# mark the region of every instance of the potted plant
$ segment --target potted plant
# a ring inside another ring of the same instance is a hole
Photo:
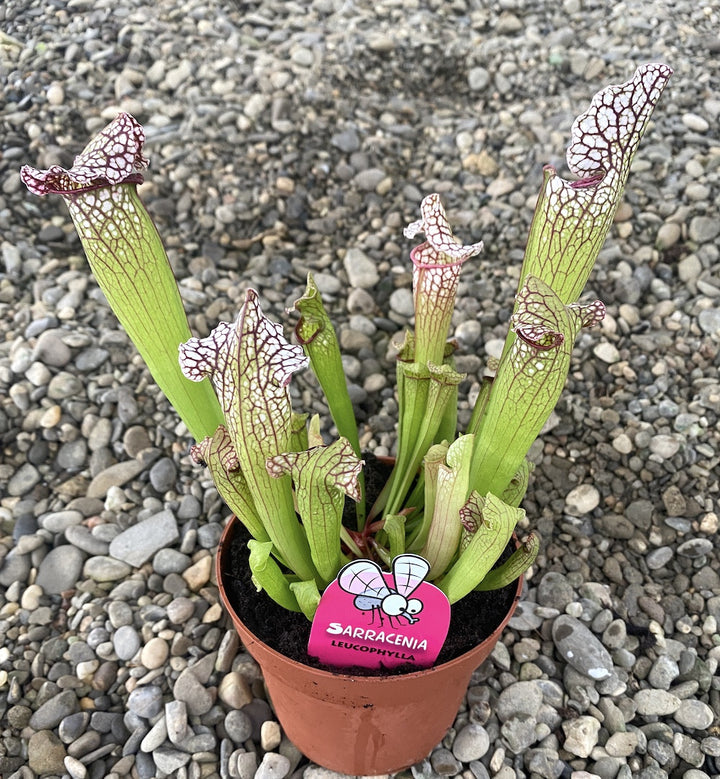
[[[605,316],[602,302],[577,303],[619,204],[635,151],[672,70],[659,63],[640,67],[628,82],[602,90],[573,125],[566,163],[577,180],[565,181],[548,165],[533,218],[504,352],[482,384],[467,431],[456,434],[459,374],[452,363],[455,344],[447,341],[461,266],[482,250],[482,244],[462,245],[453,235],[438,194],[427,195],[420,207],[421,217],[404,231],[409,239],[422,232],[426,240],[412,250],[415,325],[399,347],[397,362],[397,456],[374,493],[364,462],[336,335],[311,275],[297,304],[296,344],[285,339],[282,327],[262,314],[259,292],[249,288],[235,323],[221,323],[205,338],[192,337],[174,278],[155,227],[136,193],[142,179],[144,130],[131,116],[122,114],[95,137],[68,171],[56,166],[42,172],[25,165],[21,176],[32,193],[63,195],[99,285],[159,384],[195,439],[192,459],[208,466],[218,490],[234,515],[218,549],[217,585],[249,652],[259,661],[281,724],[297,746],[318,763],[347,773],[374,774],[397,770],[424,758],[451,723],[472,672],[489,653],[511,615],[521,588],[521,575],[534,561],[540,543],[532,533],[521,543],[512,541],[531,469],[526,456],[563,390],[577,333]],[[453,625],[480,623],[483,593],[499,590],[500,613],[491,616],[477,645],[420,671],[411,664],[424,649],[404,629],[432,618],[419,610],[432,601],[435,615],[462,614]],[[301,625],[312,635],[336,593],[350,597],[339,621],[323,621],[319,633],[352,638],[329,642],[347,658],[335,665],[376,665],[380,673],[365,675],[356,669],[334,670],[286,657],[249,621]],[[317,419],[294,412],[288,386],[294,373],[308,367],[314,372],[338,434],[328,444]],[[364,614],[366,628],[349,628],[350,611]],[[239,607],[232,605],[238,591],[260,605]],[[413,597],[427,583],[427,599]],[[394,649],[411,646],[409,655]]]

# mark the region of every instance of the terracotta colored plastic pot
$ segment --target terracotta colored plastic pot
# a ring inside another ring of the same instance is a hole
[[[309,758],[324,767],[350,775],[376,775],[399,771],[424,759],[452,725],[473,672],[489,655],[514,611],[522,590],[522,579],[518,580],[515,596],[511,608],[491,635],[472,650],[453,660],[426,670],[395,676],[355,676],[321,670],[293,661],[266,645],[246,627],[229,602],[222,580],[224,550],[229,547],[229,538],[239,523],[234,519],[226,527],[218,548],[216,562],[220,595],[247,650],[260,665],[277,717],[289,739]]]

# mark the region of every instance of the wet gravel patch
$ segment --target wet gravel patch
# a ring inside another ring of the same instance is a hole
[[[436,777],[711,777],[720,774],[718,495],[720,306],[718,84],[718,18],[712,6],[687,1],[607,4],[579,0],[484,3],[376,2],[144,2],[7,0],[0,9],[0,330],[0,775],[14,779],[41,777],[330,777],[299,754],[275,722],[259,673],[220,610],[211,559],[227,514],[208,477],[188,459],[189,437],[148,375],[91,277],[63,205],[29,196],[19,180],[20,164],[69,164],[91,134],[125,109],[146,125],[152,167],[141,192],[163,236],[195,334],[205,336],[219,320],[232,318],[248,285],[261,290],[263,309],[282,322],[312,269],[339,331],[364,446],[379,455],[393,452],[395,409],[391,342],[411,316],[409,245],[401,236],[424,194],[439,191],[459,235],[487,249],[464,268],[453,329],[461,347],[460,422],[467,422],[485,362],[504,337],[542,165],[550,161],[563,173],[570,123],[600,87],[626,80],[641,62],[664,60],[676,70],[636,158],[627,191],[585,294],[605,301],[609,312],[601,327],[580,335],[562,402],[530,454],[537,467],[523,507],[544,542],[520,607],[488,664],[476,671],[455,724],[431,756],[410,771],[416,779]],[[326,412],[310,381],[300,375],[294,388],[298,409]]]

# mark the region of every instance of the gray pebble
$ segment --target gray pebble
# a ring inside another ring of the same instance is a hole
[[[64,342],[62,338],[62,331],[54,330],[45,330],[38,339],[33,355],[33,359],[38,360],[49,366],[61,368],[65,366],[70,360],[72,356],[71,350]]]
[[[695,730],[706,730],[713,723],[715,716],[712,708],[707,704],[698,700],[689,699],[681,701],[677,709],[673,714],[673,719],[683,727]]]
[[[88,577],[98,582],[110,582],[127,578],[130,574],[132,570],[130,566],[123,562],[107,556],[95,556],[87,559],[83,567],[83,576]]]
[[[74,741],[85,732],[91,718],[89,712],[77,711],[75,713],[67,715],[59,724],[58,731],[59,736],[64,743],[69,744]]]
[[[241,745],[251,736],[252,730],[252,723],[249,717],[241,710],[231,710],[225,717],[224,725],[228,735],[235,744]]]
[[[350,247],[347,251],[344,258],[343,263],[351,288],[372,289],[379,281],[379,276],[377,268],[377,263],[370,258],[361,249],[354,247]]]
[[[720,225],[716,218],[708,216],[696,216],[691,219],[689,227],[689,236],[691,240],[700,244],[712,242],[720,233]]]
[[[659,570],[665,567],[669,561],[674,557],[674,551],[671,547],[665,546],[653,550],[647,554],[646,559],[647,566],[651,570]]]
[[[29,554],[18,554],[13,548],[6,556],[0,568],[0,585],[7,587],[11,586],[15,582],[26,582],[30,573],[31,565],[31,559]]]
[[[159,771],[167,775],[174,775],[190,761],[191,755],[187,753],[167,747],[160,747],[153,752],[152,756],[153,760]]]
[[[189,669],[185,669],[178,677],[173,687],[173,693],[176,700],[185,702],[189,714],[194,715],[202,715],[208,712],[214,703],[214,697],[208,689],[202,685],[193,672]]]
[[[283,755],[271,752],[269,752],[264,755],[255,775],[255,779],[282,779],[290,772],[290,760]]]
[[[65,536],[68,542],[79,549],[93,556],[103,556],[107,555],[109,547],[108,543],[93,535],[89,529],[82,525],[74,525],[69,527],[65,531]]]
[[[668,655],[664,654],[658,657],[653,664],[647,677],[648,681],[654,688],[664,690],[669,690],[671,685],[680,673],[678,665],[676,661]]]
[[[671,693],[663,690],[655,689],[641,689],[632,697],[639,715],[663,716],[670,715],[677,711],[681,702],[679,698]]]
[[[191,565],[191,557],[171,548],[163,548],[156,552],[152,562],[153,570],[161,576],[165,576],[171,573],[181,573]]]
[[[113,636],[112,640],[113,646],[118,657],[122,660],[130,660],[136,655],[140,648],[141,644],[140,638],[135,628],[130,625],[123,625],[117,629]]]
[[[512,683],[501,692],[495,707],[495,712],[498,718],[503,721],[518,713],[525,714],[535,718],[543,700],[543,693],[542,688],[538,682],[534,681],[520,681]]]
[[[129,695],[127,705],[130,712],[144,719],[151,719],[161,712],[163,708],[163,693],[161,688],[155,685],[143,685],[135,688]]]
[[[254,779],[258,767],[257,760],[257,756],[255,752],[243,752],[238,754],[234,753],[235,757],[237,776],[241,779]]]
[[[677,554],[684,557],[692,559],[697,559],[705,556],[711,553],[713,549],[713,542],[707,538],[690,539],[684,542],[677,547]]]
[[[531,746],[536,740],[536,730],[537,724],[535,718],[530,715],[521,713],[512,716],[503,723],[501,727],[501,735],[509,750],[515,754],[521,754]]]
[[[453,754],[451,751],[445,748],[438,748],[432,752],[430,759],[433,771],[440,776],[454,776],[462,771],[462,766],[458,759]]]
[[[156,491],[163,494],[175,488],[177,477],[177,469],[172,459],[165,457],[160,459],[154,464],[150,470],[149,476],[151,484]]]
[[[39,522],[42,527],[52,533],[61,533],[72,526],[79,525],[83,520],[83,516],[80,511],[72,510],[65,510],[46,514],[40,517]]]
[[[30,727],[36,730],[42,730],[54,728],[65,718],[78,712],[79,708],[79,703],[78,698],[75,692],[71,690],[67,690],[57,694],[44,703],[35,711],[30,720]]]
[[[552,571],[545,574],[540,581],[537,592],[537,600],[540,605],[554,608],[561,612],[565,610],[566,606],[575,599],[575,590],[562,573]]]
[[[117,629],[123,626],[132,625],[133,619],[133,613],[131,608],[126,602],[119,600],[112,600],[108,606],[107,610],[108,616],[113,627]]]
[[[389,304],[392,311],[400,316],[408,318],[414,316],[414,305],[412,291],[406,288],[401,288],[393,291],[389,299]]]
[[[485,755],[490,747],[490,738],[485,728],[477,724],[469,724],[462,729],[457,735],[452,746],[452,752],[457,759],[464,763],[468,763],[474,760],[478,760]]]
[[[169,740],[174,744],[182,748],[189,736],[191,732],[188,727],[187,708],[184,702],[175,700],[165,704],[165,714],[166,730]]]
[[[7,483],[6,487],[8,496],[19,497],[28,493],[40,482],[41,476],[38,470],[30,463],[24,463],[13,474]]]
[[[138,567],[148,560],[159,550],[173,543],[179,539],[179,532],[174,515],[171,510],[164,510],[143,521],[137,523],[121,533],[112,540],[109,547],[110,555],[134,567]]]
[[[81,550],[71,545],[63,545],[52,549],[43,559],[39,566],[36,583],[48,594],[57,594],[69,590],[74,589],[81,575],[86,555]]]
[[[578,620],[568,615],[560,615],[553,624],[553,640],[560,655],[574,668],[590,678],[598,681],[609,677],[613,671],[613,662],[608,652],[596,637]]]
[[[87,492],[87,497],[101,498],[105,497],[111,486],[122,486],[136,477],[145,468],[141,462],[134,460],[128,460],[109,466],[95,476],[88,487]]]

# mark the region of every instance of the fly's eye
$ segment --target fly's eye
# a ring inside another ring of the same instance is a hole
[[[414,615],[422,611],[424,605],[422,601],[416,598],[411,598],[408,602],[406,611],[410,614]]]
[[[397,593],[393,593],[385,597],[382,602],[382,610],[389,616],[398,616],[404,612],[408,604],[405,597]]]

